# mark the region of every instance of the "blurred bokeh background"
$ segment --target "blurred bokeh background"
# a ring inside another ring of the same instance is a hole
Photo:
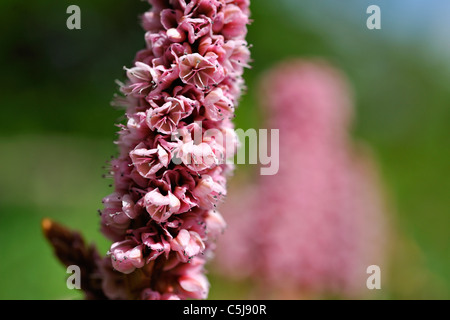
[[[253,24],[249,27],[248,41],[252,44],[252,67],[245,75],[248,89],[240,104],[235,122],[238,128],[261,128],[265,120],[258,103],[256,86],[262,73],[284,59],[295,57],[326,59],[345,73],[355,92],[356,115],[352,136],[370,146],[378,163],[390,209],[388,220],[392,235],[389,241],[389,270],[383,271],[382,288],[376,297],[384,299],[450,299],[450,147],[450,3],[445,0],[378,0],[324,1],[302,0],[253,0],[252,5]],[[114,79],[124,79],[123,66],[130,66],[136,52],[144,46],[143,33],[138,22],[138,15],[148,9],[148,3],[140,1],[60,1],[48,0],[32,1],[2,0],[0,4],[1,64],[0,188],[0,240],[2,257],[0,263],[0,299],[68,299],[81,297],[80,292],[67,290],[65,270],[54,257],[40,230],[40,222],[43,217],[50,217],[83,233],[89,242],[96,242],[102,252],[106,252],[108,244],[99,233],[99,219],[96,212],[101,206],[101,199],[110,192],[109,181],[101,178],[105,161],[117,152],[113,143],[122,112],[108,105],[117,89]],[[248,281],[233,282],[210,269],[211,299],[246,298],[252,289]],[[68,30],[66,8],[74,3],[81,8],[81,30]],[[366,8],[375,3],[381,8],[381,30],[368,30]],[[247,165],[238,165],[236,175],[245,175],[251,168]]]

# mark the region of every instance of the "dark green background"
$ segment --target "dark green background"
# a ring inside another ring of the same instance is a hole
[[[89,241],[96,241],[103,253],[109,246],[98,232],[99,222],[96,210],[101,207],[101,198],[110,193],[109,182],[101,178],[105,161],[116,152],[113,140],[122,112],[108,105],[117,89],[114,79],[124,79],[123,66],[130,66],[135,52],[144,47],[143,34],[136,18],[149,7],[144,1],[22,1],[2,0],[0,4],[1,56],[0,197],[0,299],[51,299],[80,298],[80,293],[66,289],[66,273],[53,256],[40,231],[40,220],[46,215],[83,232]],[[237,112],[236,125],[241,128],[258,128],[262,122],[255,91],[259,75],[272,65],[287,57],[321,57],[329,60],[347,74],[354,88],[357,107],[357,115],[353,135],[371,145],[379,163],[392,207],[390,224],[393,231],[391,267],[383,281],[382,298],[394,299],[415,298],[450,298],[449,197],[450,129],[450,66],[435,58],[419,37],[416,41],[392,41],[387,35],[397,27],[386,18],[382,30],[370,31],[365,27],[366,7],[378,1],[350,1],[337,11],[359,12],[360,16],[347,19],[327,7],[326,3],[314,5],[308,12],[275,1],[254,0],[252,4],[253,23],[249,30],[248,40],[252,45],[253,68],[245,73],[249,93],[243,98]],[[248,284],[234,283],[215,275],[212,269],[209,276],[212,284],[210,298],[245,298],[249,289]],[[72,3],[81,7],[81,30],[67,30],[66,25],[66,9]],[[310,17],[311,9],[317,14]]]

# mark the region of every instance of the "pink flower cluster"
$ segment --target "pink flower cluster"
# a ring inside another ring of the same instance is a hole
[[[149,0],[152,8],[142,16],[142,24],[145,31],[146,48],[138,52],[133,67],[126,68],[127,80],[120,89],[124,96],[114,102],[126,107],[127,124],[121,126],[117,143],[120,153],[118,157],[111,160],[111,173],[114,179],[115,191],[103,199],[104,208],[101,212],[102,233],[114,242],[102,264],[104,278],[103,285],[106,296],[111,299],[202,299],[207,297],[209,285],[204,273],[204,265],[214,248],[213,240],[223,231],[226,223],[214,207],[226,196],[226,176],[233,168],[223,162],[224,158],[235,153],[235,145],[231,151],[217,141],[214,135],[202,135],[206,130],[215,129],[224,134],[234,133],[231,120],[243,87],[242,75],[251,55],[245,38],[249,21],[249,0]]]
[[[260,96],[270,115],[268,123],[269,128],[280,130],[279,158],[280,162],[279,172],[273,176],[261,176],[257,183],[234,189],[221,209],[227,217],[228,226],[226,234],[220,238],[216,266],[224,275],[236,277],[249,277],[264,288],[260,298],[316,298],[328,294],[358,297],[371,291],[366,288],[367,267],[373,264],[383,266],[383,254],[385,233],[384,220],[385,210],[372,160],[356,146],[349,135],[353,109],[348,87],[339,71],[322,62],[295,60],[283,63],[265,75]]]

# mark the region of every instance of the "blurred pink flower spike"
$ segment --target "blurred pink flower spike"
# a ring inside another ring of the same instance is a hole
[[[374,163],[365,152],[368,148],[356,148],[349,135],[353,109],[349,87],[340,72],[323,62],[296,60],[283,63],[264,75],[261,87],[260,96],[268,114],[268,127],[280,130],[280,168],[276,175],[260,176],[256,183],[236,187],[221,208],[228,221],[227,233],[219,239],[216,267],[226,276],[241,278],[250,277],[265,290],[257,297],[282,299],[286,298],[323,297],[329,294],[344,297],[362,297],[371,291],[366,288],[367,267],[374,264],[382,266],[384,262],[384,245],[386,234],[384,202]]]

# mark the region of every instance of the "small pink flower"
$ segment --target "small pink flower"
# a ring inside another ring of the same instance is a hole
[[[191,175],[185,170],[172,170],[166,172],[163,176],[162,180],[158,181],[162,188],[166,190],[172,190],[172,193],[179,199],[180,203],[180,207],[177,214],[184,213],[197,206],[197,202],[193,197],[191,193],[195,186],[195,182]]]
[[[122,195],[116,192],[115,192],[108,196],[103,199],[104,208],[101,212],[102,228],[109,231],[108,234],[109,238],[114,240],[124,234],[129,226],[132,219],[134,219],[139,215],[135,209],[135,205],[130,195],[126,194]]]
[[[210,210],[214,208],[223,198],[226,194],[226,189],[220,184],[214,181],[212,177],[208,175],[203,175],[201,180],[198,182],[197,186],[193,191],[193,196],[197,199],[199,207],[206,210]]]
[[[234,107],[233,102],[226,97],[223,92],[221,88],[216,88],[208,94],[205,98],[204,104],[205,108],[205,115],[207,119],[215,121],[219,121],[226,118],[230,118],[234,113]]]
[[[172,155],[176,163],[183,164],[190,170],[199,173],[213,168],[220,164],[224,164],[226,159],[234,155],[237,149],[238,138],[232,127],[227,127],[227,123],[224,119],[221,128],[214,127],[214,122],[204,121],[203,123],[203,127],[196,123],[192,123],[187,126],[178,129],[175,145],[172,151]]]
[[[177,268],[177,270],[181,275],[177,280],[181,294],[187,298],[198,299],[205,299],[209,290],[209,283],[206,277],[202,271],[204,265],[204,261],[196,256],[190,263],[183,266]]]
[[[172,28],[176,28],[179,24],[179,23],[184,16],[182,11],[178,10],[169,9],[165,9],[161,11],[160,16],[161,23],[163,27],[167,30],[168,30]]]
[[[160,132],[164,134],[169,134],[175,131],[177,127],[180,120],[190,115],[193,109],[195,102],[189,99],[183,97],[179,97],[175,98],[167,97],[165,103],[160,107],[153,103],[155,108],[150,110],[147,114],[147,118],[146,120],[148,125],[151,129],[155,129]]]
[[[224,219],[220,213],[218,211],[214,210],[209,210],[205,219],[206,223],[206,230],[208,234],[208,237],[211,237],[212,239],[216,239],[219,235],[223,233],[227,225]]]
[[[130,149],[132,149],[146,137],[150,131],[145,121],[147,115],[143,112],[137,112],[129,116],[128,121],[126,126],[121,128],[121,131],[119,131],[119,138],[116,143],[120,149],[121,155],[128,155]]]
[[[204,57],[197,53],[193,53],[180,58],[180,77],[183,82],[187,84],[192,84],[199,88],[204,89],[209,88],[212,84],[216,84],[223,79],[224,74],[223,70],[217,61],[217,57],[214,53],[209,53]]]
[[[144,96],[148,94],[151,90],[155,88],[159,80],[159,75],[156,70],[145,64],[141,62],[137,61],[134,67],[130,69],[126,69],[128,78],[131,82],[126,86],[122,87],[122,92],[127,95],[134,94],[138,96]]]
[[[158,222],[163,222],[167,220],[171,215],[178,212],[180,208],[180,202],[178,198],[170,191],[167,192],[167,195],[162,195],[160,191],[156,188],[150,192],[145,195],[144,200],[145,206],[152,219]]]
[[[228,70],[232,70],[232,72],[238,74],[242,74],[244,67],[249,68],[248,62],[250,58],[250,52],[248,48],[247,42],[243,40],[230,40],[225,43],[223,47],[226,52],[226,56],[224,60],[224,66],[226,66]]]
[[[138,245],[132,240],[126,240],[114,243],[111,247],[109,252],[110,252],[112,264],[115,269],[125,274],[128,274],[132,272],[137,268],[141,268],[144,266],[145,262],[142,255],[143,245]]]
[[[188,274],[181,276],[178,280],[179,285],[182,292],[186,297],[193,299],[207,299],[207,294],[209,290],[209,283],[205,275],[199,273],[197,274]]]
[[[226,39],[236,39],[241,38],[246,34],[247,30],[246,26],[249,22],[248,17],[238,6],[231,4],[226,6],[224,14],[223,27],[221,31]]]
[[[182,299],[206,299],[209,289],[209,283],[204,273],[205,260],[197,256],[188,263],[180,262],[176,259],[168,262],[167,267],[161,275],[160,287],[158,291],[163,292],[169,292],[176,295]]]
[[[179,30],[184,30],[187,34],[187,38],[190,44],[192,44],[198,39],[202,37],[211,33],[212,24],[210,19],[204,18],[189,18],[184,20],[180,23]]]
[[[196,1],[191,1],[186,7],[184,11],[185,16],[186,15],[190,15],[209,18],[213,18],[216,14],[218,10],[218,8],[222,5],[221,0],[194,0]]]
[[[145,40],[149,49],[147,49],[153,57],[152,62],[152,66],[158,66],[165,65],[163,62],[166,57],[167,47],[171,45],[171,41],[166,31],[160,31],[156,33],[147,32],[145,35]]]
[[[147,263],[155,259],[164,253],[165,257],[168,258],[170,250],[170,243],[173,238],[169,232],[165,228],[160,226],[158,227],[151,225],[150,226],[142,228],[142,230],[138,229],[140,241],[147,247],[150,251],[146,257],[146,261]]]
[[[143,14],[141,22],[142,24],[143,29],[149,31],[157,31],[161,29],[161,20],[159,14],[153,11],[148,11]]]
[[[130,157],[134,166],[137,170],[143,177],[148,179],[154,177],[158,171],[164,167],[168,167],[170,159],[168,152],[158,144],[156,148],[149,150],[142,141],[134,150],[130,152]]]
[[[199,234],[193,231],[189,231],[185,229],[181,229],[178,234],[176,238],[175,237],[171,243],[171,250],[178,252],[178,256],[180,261],[186,262],[205,250],[205,245],[202,240]]]

